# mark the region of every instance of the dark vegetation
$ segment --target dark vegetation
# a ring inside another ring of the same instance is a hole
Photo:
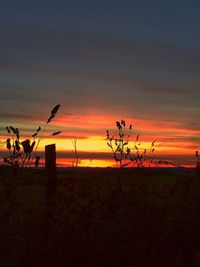
[[[43,128],[39,127],[32,136],[32,142],[28,139],[21,141],[19,129],[11,126],[5,128],[9,136],[5,142],[8,154],[4,161],[9,166],[0,166],[0,267],[60,267],[64,266],[73,267],[151,267],[169,267],[200,266],[200,156],[196,150],[196,170],[183,168],[177,169],[147,168],[154,164],[154,140],[148,150],[143,148],[137,134],[133,148],[129,148],[129,139],[131,134],[132,124],[127,129],[125,120],[116,121],[117,131],[116,135],[112,134],[107,130],[107,143],[119,168],[78,168],[79,159],[76,140],[73,140],[74,152],[73,168],[58,169],[58,174],[49,172],[51,165],[45,169],[41,168],[26,168],[33,165],[33,159],[37,167],[41,158],[36,151],[48,124],[55,117],[60,105],[56,105],[51,111],[50,115]],[[59,130],[51,135],[61,134]],[[133,168],[124,168],[128,166]]]
[[[18,174],[14,175],[11,168],[1,167],[0,172],[0,266],[5,267],[28,267],[56,267],[66,266],[73,267],[84,266],[88,267],[113,266],[117,267],[158,266],[200,266],[200,182],[199,177],[194,170],[180,169],[156,169],[152,168],[136,169],[130,168],[121,170],[121,191],[119,192],[117,183],[118,169],[79,168],[75,171],[71,169],[58,169],[58,183],[55,201],[47,204],[45,200],[46,183],[45,169],[34,169],[20,168]]]
[[[155,140],[151,143],[151,147],[149,149],[145,148],[142,147],[142,143],[138,140],[140,135],[138,133],[135,139],[134,146],[132,149],[129,145],[129,141],[132,131],[132,125],[131,125],[127,128],[126,122],[122,119],[121,121],[116,121],[117,133],[114,134],[107,130],[106,133],[107,144],[110,148],[112,152],[113,156],[113,158],[120,169],[129,166],[138,168],[149,167],[153,164],[154,164],[154,155],[155,147],[154,147],[156,140]]]
[[[34,164],[37,168],[44,154],[38,153],[37,149],[41,141],[44,137],[44,134],[47,126],[55,117],[60,107],[60,103],[51,110],[50,114],[43,127],[39,126],[36,131],[32,134],[31,139],[32,137],[32,141],[29,139],[21,140],[21,133],[19,129],[12,126],[8,126],[5,128],[7,133],[8,137],[5,142],[5,145],[2,141],[1,144],[3,147],[4,145],[8,152],[6,157],[4,159],[4,163],[6,163],[14,168],[15,170],[20,167],[29,167],[33,165]],[[50,135],[52,136],[58,135],[62,132],[58,131],[57,131],[53,133]]]

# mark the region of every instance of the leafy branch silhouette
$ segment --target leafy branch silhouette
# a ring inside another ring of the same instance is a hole
[[[110,134],[109,130],[106,131],[107,141],[107,145],[111,148],[113,155],[113,157],[117,164],[119,163],[119,167],[122,168],[123,168],[129,165],[130,163],[130,149],[128,146],[129,140],[130,134],[131,136],[132,125],[129,125],[128,129],[127,130],[126,124],[127,123],[123,120],[120,121],[122,122],[116,121],[117,131],[118,129],[117,136],[115,136]]]
[[[139,140],[139,133],[136,137],[134,144],[134,148],[132,150],[129,145],[129,141],[131,134],[132,129],[132,125],[130,124],[128,128],[126,126],[126,122],[122,118],[121,122],[117,121],[116,122],[117,132],[117,136],[114,135],[109,132],[109,130],[106,130],[106,136],[107,144],[110,148],[112,152],[114,160],[115,160],[117,165],[119,162],[119,167],[122,168],[126,167],[132,164],[133,167],[141,168],[145,167],[145,163],[147,162],[147,151],[150,151],[149,168],[154,161],[155,144],[156,140],[154,140],[151,144],[151,145],[150,149],[144,148],[142,148],[141,143]]]

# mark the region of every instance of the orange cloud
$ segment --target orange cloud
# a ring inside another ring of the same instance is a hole
[[[41,140],[38,150],[44,150],[45,145],[52,143],[56,143],[57,151],[64,152],[69,151],[73,153],[74,148],[72,143],[72,139],[77,139],[77,148],[79,152],[90,153],[108,153],[110,150],[106,143],[106,131],[107,129],[114,134],[117,134],[116,121],[121,119],[114,116],[92,115],[84,115],[74,115],[58,116],[52,124],[47,127],[46,132]],[[152,141],[156,140],[155,147],[156,154],[159,156],[171,154],[172,155],[192,155],[198,148],[198,138],[200,131],[187,128],[179,122],[158,121],[153,121],[136,118],[127,117],[125,118],[127,125],[131,124],[133,125],[133,129],[129,144],[129,148],[134,148],[134,142],[138,132],[140,135],[140,140],[143,148],[150,149]],[[90,165],[97,166],[110,166],[114,163],[111,157],[111,161],[102,159],[98,159],[92,160],[93,164],[89,164],[90,160],[86,159],[82,160],[82,166]],[[29,130],[26,127],[23,132],[23,126],[22,124],[21,139],[32,139],[33,127]],[[59,135],[54,137],[50,135],[59,129],[63,132]],[[7,136],[4,130],[4,133],[0,140],[5,141]]]

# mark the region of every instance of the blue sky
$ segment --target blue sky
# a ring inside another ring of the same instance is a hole
[[[27,128],[27,121],[31,118],[33,122],[41,120],[48,111],[50,107],[57,103],[62,103],[62,116],[103,115],[145,120],[152,122],[152,133],[157,134],[153,129],[155,124],[159,121],[162,129],[159,134],[165,136],[165,127],[161,124],[168,121],[169,127],[175,126],[190,134],[190,130],[198,131],[191,134],[190,145],[196,148],[199,142],[198,133],[200,126],[200,113],[199,109],[200,87],[200,18],[199,13],[200,1],[2,1],[0,12],[0,86],[1,96],[0,101],[1,129],[8,123],[20,123],[21,127]],[[142,127],[137,130],[143,131]]]
[[[199,9],[200,5],[199,1],[146,1],[102,1],[2,1],[1,6],[1,18],[15,22],[20,22],[36,24],[59,29],[67,29],[85,31],[106,33],[127,36],[131,38],[141,38],[148,41],[152,41],[165,42],[171,44],[175,43],[184,46],[191,46],[198,47],[200,41],[199,32]]]

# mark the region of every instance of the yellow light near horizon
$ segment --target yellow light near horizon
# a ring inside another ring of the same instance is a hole
[[[104,152],[108,151],[106,143],[105,138],[101,136],[94,136],[84,139],[78,139],[77,137],[77,149],[78,151],[95,152]],[[55,143],[56,145],[57,150],[61,151],[72,150],[74,149],[72,142],[73,141],[68,139],[64,139],[48,138],[50,139],[46,139],[40,142],[40,146],[39,149],[43,149],[45,145],[52,143]]]
[[[110,152],[112,154],[111,150],[108,146],[105,136],[92,136],[84,139],[82,138],[77,138],[77,148],[78,152],[84,152],[85,157],[90,157],[81,160],[80,166],[102,167],[106,167],[110,166],[111,167],[115,167],[115,163],[113,158],[111,158],[111,161],[102,159],[97,159],[97,158],[90,160],[91,156],[87,155],[91,153],[93,154],[98,153],[106,153]],[[164,142],[155,142],[155,156],[158,157],[168,155],[189,155],[189,157],[194,154],[195,148],[192,148],[192,143],[184,144],[186,143],[182,142],[171,141],[166,143]],[[60,136],[51,137],[42,139],[39,144],[38,151],[44,152],[45,145],[56,143],[56,150],[62,152],[72,152],[73,154],[74,148],[71,139],[65,139]],[[152,142],[146,141],[141,141],[141,145],[137,147],[141,148],[140,152],[142,153],[144,149],[147,149],[147,155],[151,155],[151,150],[150,150]],[[135,141],[130,141],[128,146],[132,152],[134,151]],[[7,151],[6,146],[2,147],[0,152],[4,153]],[[4,135],[2,140],[5,144],[6,137]],[[23,140],[29,137],[21,137],[22,141]],[[37,139],[36,142],[37,145]]]
[[[79,165],[81,167],[116,167],[116,163],[112,160],[95,159],[90,160],[88,159],[85,159],[81,160],[81,161]]]
[[[101,136],[94,136],[84,139],[78,139],[77,137],[77,149],[78,151],[91,152],[111,152],[111,151],[107,144],[105,137]],[[44,146],[51,143],[55,143],[57,148],[57,150],[61,151],[72,150],[74,149],[72,142],[72,140],[66,139],[60,139],[53,138],[49,139],[46,139],[41,142],[40,141],[40,145],[39,149],[45,148],[44,147]],[[140,143],[142,144],[137,147],[142,150],[147,149],[147,152],[151,147],[151,142],[142,142]],[[128,147],[132,149],[134,149],[135,145],[135,142],[131,141],[130,140]]]

